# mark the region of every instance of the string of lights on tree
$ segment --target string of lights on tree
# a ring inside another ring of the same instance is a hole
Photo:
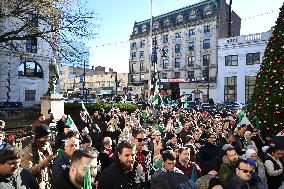
[[[252,96],[248,108],[251,119],[258,118],[262,127],[263,131],[268,131],[275,134],[282,130],[284,125],[284,117],[283,119],[284,111],[284,2],[281,9],[273,31],[265,51],[263,61],[260,68],[256,78],[256,83],[253,95]]]
[[[264,16],[269,15],[276,11],[277,10],[274,10],[264,13],[257,14],[257,15],[244,18],[242,18],[242,22],[245,22],[254,20],[258,17],[260,17]],[[111,46],[114,46],[124,44],[129,44],[130,41],[128,40],[126,41],[121,41],[115,42],[111,42],[100,45],[93,46],[96,48]],[[224,23],[219,23],[222,24],[229,24],[226,22],[222,22]],[[232,24],[234,24],[233,20],[231,23]]]

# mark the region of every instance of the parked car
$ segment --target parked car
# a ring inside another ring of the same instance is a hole
[[[92,104],[96,104],[97,102],[97,100],[95,99],[89,99],[88,98],[87,103]]]
[[[24,106],[22,102],[1,102],[0,104],[0,108],[24,108]]]
[[[204,102],[201,104],[201,108],[206,111],[211,110],[211,106],[208,102]]]
[[[126,99],[125,103],[135,103],[135,100],[131,99]]]
[[[231,110],[233,110],[242,109],[244,106],[244,104],[236,102],[225,102],[224,105],[225,103],[225,107]]]
[[[148,107],[148,102],[144,101],[139,101],[135,103],[140,106],[141,106],[141,107],[143,110],[146,109],[147,105]]]

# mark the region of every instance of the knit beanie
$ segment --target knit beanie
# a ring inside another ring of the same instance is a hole
[[[50,134],[51,132],[50,128],[46,125],[45,124],[41,124],[41,125],[36,126],[34,132],[34,137],[37,138],[41,138]]]
[[[246,160],[249,165],[253,167],[256,167],[256,163],[254,162],[255,161],[249,158],[246,159]]]

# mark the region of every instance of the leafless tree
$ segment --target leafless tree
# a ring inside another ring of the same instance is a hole
[[[0,0],[0,46],[7,49],[20,52],[20,47],[23,42],[34,38],[45,41],[49,44],[53,51],[57,54],[67,58],[71,53],[75,56],[80,54],[80,49],[76,49],[76,47],[72,45],[71,41],[84,41],[92,38],[97,34],[96,30],[99,26],[97,22],[98,15],[92,10],[87,8],[85,0]],[[73,52],[70,52],[70,48]]]

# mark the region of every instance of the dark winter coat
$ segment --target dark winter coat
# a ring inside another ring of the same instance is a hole
[[[39,189],[39,186],[36,180],[31,174],[30,172],[24,169],[20,168],[16,171],[16,173],[11,176],[7,177],[4,176],[0,176],[0,188],[3,189]]]
[[[208,142],[206,142],[204,146],[201,147],[198,154],[197,155],[198,162],[201,167],[202,172],[208,172],[213,169],[212,166],[213,166],[212,163],[215,158],[216,157],[217,157],[221,150],[221,149],[217,147],[218,146],[212,144]]]
[[[57,179],[61,172],[63,172],[65,168],[69,167],[71,163],[70,160],[65,153],[63,154],[53,162],[52,168],[51,183],[52,188],[55,188],[56,183]]]
[[[69,175],[69,168],[64,169],[61,173],[60,172],[58,179],[57,177],[56,186],[55,184],[54,189],[78,189],[70,182]]]
[[[248,183],[249,182],[246,182],[242,180],[236,175],[235,174],[225,186],[224,189],[251,189]]]
[[[117,159],[111,166],[104,170],[100,176],[98,183],[98,189],[141,189],[141,184],[135,182],[135,171],[134,173],[135,168],[134,166],[134,170],[127,173],[122,167],[118,161]]]

